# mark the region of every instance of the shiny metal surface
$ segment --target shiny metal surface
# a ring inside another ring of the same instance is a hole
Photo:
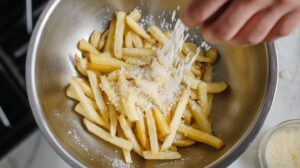
[[[76,45],[81,38],[86,38],[95,29],[105,30],[110,14],[115,10],[123,10],[128,11],[138,6],[143,10],[143,17],[150,14],[155,16],[163,11],[170,11],[176,9],[177,5],[181,5],[186,1],[182,0],[169,1],[165,0],[52,0],[48,5],[39,20],[32,37],[27,57],[27,88],[30,102],[36,121],[46,138],[58,154],[62,156],[69,164],[75,167],[110,167],[118,165],[116,159],[124,159],[120,150],[88,133],[83,127],[79,116],[73,112],[74,102],[66,98],[64,90],[68,83],[68,78],[77,74],[72,63],[73,55],[77,52]],[[237,48],[226,45],[216,45],[222,56],[216,66],[215,81],[222,80],[229,82],[230,89],[216,97],[213,110],[214,133],[225,141],[226,147],[219,151],[201,144],[187,148],[180,149],[179,152],[183,155],[183,159],[175,161],[146,161],[134,154],[133,158],[135,167],[172,167],[176,168],[191,167],[207,167],[227,166],[243,152],[254,138],[262,124],[272,103],[277,83],[277,62],[274,44],[266,45],[262,44],[253,47],[245,48]]]

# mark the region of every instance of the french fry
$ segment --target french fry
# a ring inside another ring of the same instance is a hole
[[[135,21],[139,21],[141,17],[141,14],[139,10],[137,9],[135,9],[131,12],[130,13],[128,16],[130,17]]]
[[[133,39],[132,34],[134,34],[130,31],[126,33],[125,38],[125,46],[128,48],[133,48]]]
[[[173,142],[173,146],[174,145],[178,147],[185,147],[193,145],[196,143],[194,140],[189,139],[185,138],[181,139],[177,139],[175,138]]]
[[[86,118],[90,120],[93,120],[93,118],[91,118],[83,108],[81,104],[82,103],[78,103],[75,107],[75,112],[76,112]],[[96,123],[96,124],[100,125],[97,123]]]
[[[207,109],[205,111],[208,117],[209,116],[210,116],[212,109],[213,102],[214,94],[208,94],[207,96],[208,106],[207,104]]]
[[[112,71],[112,72],[108,74],[107,79],[110,81],[117,81],[118,80],[119,72],[120,74],[119,70],[114,70],[116,71]]]
[[[158,108],[154,107],[153,110],[154,117],[156,121],[156,123],[158,130],[162,135],[162,136],[166,136],[170,133],[170,129],[166,120],[165,119],[165,118],[161,112]]]
[[[224,91],[229,86],[224,82],[218,82],[214,83],[207,83],[207,92],[210,93],[220,93]]]
[[[77,95],[72,87],[73,86],[71,86],[67,88],[66,91],[66,95],[71,98],[75,100],[80,101],[79,97]],[[95,109],[98,108],[96,102],[93,100],[87,97],[87,98],[89,102]]]
[[[146,41],[144,45],[144,48],[151,49],[152,49],[153,45],[150,43]]]
[[[189,126],[183,125],[185,124],[180,124],[179,129],[178,127],[178,132],[187,137],[196,141],[207,144],[217,149],[221,149],[224,145],[224,142],[220,139],[214,136],[196,129],[193,128]]]
[[[98,71],[104,73],[109,73],[117,69],[118,69],[120,68],[113,67],[109,65],[101,64],[96,64],[88,63],[88,69]]]
[[[148,30],[153,37],[154,37],[159,43],[164,44],[170,39],[164,34],[164,32],[157,27],[153,25],[154,26],[150,26],[148,29]]]
[[[105,103],[99,87],[99,83],[97,78],[98,74],[96,72],[89,70],[87,72],[89,81],[95,98],[97,105],[103,118],[107,121],[109,121],[109,118],[108,109]]]
[[[157,134],[159,142],[162,142],[163,143],[165,139],[164,135],[163,137],[161,133],[159,133]]]
[[[111,84],[107,79],[107,77],[103,76],[101,76],[100,79],[101,79],[101,83],[99,85],[100,87],[104,92],[107,96],[110,102],[115,106],[116,110],[121,111],[122,111],[122,105],[119,99],[119,98],[116,93]]]
[[[132,160],[131,155],[129,150],[123,149],[122,150],[124,157],[126,163],[132,163]]]
[[[155,122],[152,111],[150,110],[146,110],[146,118],[148,131],[150,143],[151,152],[154,153],[158,153],[159,150],[158,141],[157,135]]]
[[[101,32],[97,30],[96,30],[94,31],[93,31],[90,37],[89,42],[93,47],[97,49],[99,41],[100,41],[101,37]]]
[[[132,122],[139,120],[140,118],[136,109],[135,103],[137,100],[136,101],[136,96],[132,89],[128,88],[127,81],[124,73],[122,72],[120,72],[119,75],[119,79],[118,84],[120,92],[121,97],[121,101],[124,113],[125,113],[131,123]]]
[[[177,147],[173,145],[168,149],[171,151],[177,152]]]
[[[185,84],[191,88],[196,90],[197,88],[198,90],[198,86],[201,81],[200,80],[195,78],[193,75],[194,74],[185,74],[183,81]]]
[[[212,66],[211,65],[207,65],[205,68],[205,72],[202,80],[207,83],[211,83],[213,79],[213,75]]]
[[[194,55],[197,54],[197,49],[198,49],[196,45],[193,43],[184,43],[184,45],[182,47],[182,52],[186,55],[190,54]],[[204,54],[204,50],[202,48],[198,48],[200,49],[199,53],[196,57],[196,61],[201,62],[211,63],[212,61],[212,59],[208,57],[205,57]]]
[[[132,40],[134,47],[139,48],[143,48],[143,42],[141,38],[135,33],[132,33]]]
[[[92,133],[105,141],[109,142],[110,143],[123,149],[130,151],[133,149],[133,144],[129,141],[122,138],[116,137],[111,137],[111,135],[106,131],[96,125],[92,122],[87,119],[84,119],[83,122],[87,129]]]
[[[190,123],[191,125],[192,116],[191,111],[187,108],[186,108],[184,113],[183,114],[183,118],[185,123],[189,125]]]
[[[111,22],[110,25],[108,32],[107,39],[106,37],[106,42],[104,47],[104,51],[108,52],[112,52],[113,50],[113,44],[115,33],[116,24],[116,20],[115,17],[114,17]]]
[[[75,79],[77,80],[81,88],[86,95],[90,98],[94,100],[94,98],[95,100],[94,95],[89,83],[84,79],[82,78],[76,77]]]
[[[191,43],[187,42],[183,44],[182,48],[182,52],[186,55],[190,54],[195,55],[197,52],[197,46],[193,43]]]
[[[207,84],[204,82],[200,82],[198,86],[198,90],[199,102],[200,106],[203,110],[205,113],[208,107],[207,91],[208,90],[207,88]],[[208,116],[207,114],[206,116]]]
[[[89,115],[93,122],[94,122],[106,128],[109,128],[109,126],[107,122],[101,117],[98,114],[91,104],[90,105],[89,101],[80,87],[80,86],[76,78],[72,77],[70,80],[70,83],[72,87],[73,87],[75,92],[78,96],[79,99],[85,112]]]
[[[130,151],[126,150],[127,149],[122,149],[122,152],[126,163],[132,163],[132,159],[131,156]],[[123,132],[119,126],[117,129],[117,135],[122,138],[125,138],[125,136]]]
[[[125,27],[125,18],[126,14],[127,13],[118,11],[117,13],[116,11],[116,25],[115,29],[114,44],[114,55],[115,57],[120,58],[122,57],[122,53],[123,39]]]
[[[148,33],[147,35],[147,33],[135,20],[128,16],[126,18],[126,22],[129,27],[137,34],[144,39],[152,44],[154,43],[154,41]]]
[[[197,69],[193,66],[191,68],[192,73],[196,76],[200,78],[202,77],[202,73],[201,70]]]
[[[191,93],[190,98],[194,100],[197,99],[199,99],[198,95],[197,90],[193,90],[195,89],[191,90]]]
[[[133,132],[128,123],[123,114],[121,114],[118,118],[120,125],[127,139],[129,139],[133,145],[133,150],[141,156],[143,156],[142,149],[142,148],[138,142]]]
[[[86,52],[88,52],[94,54],[100,54],[100,52],[93,46],[87,41],[83,39],[78,43],[78,47],[81,51]]]
[[[203,57],[202,55],[198,54],[196,57],[196,61],[201,62],[207,63],[211,63],[213,61],[211,59],[207,57]]]
[[[211,125],[207,118],[209,116],[206,116],[206,115],[201,108],[195,101],[190,99],[188,102],[188,106],[197,124],[200,128],[203,131],[208,133],[212,133]]]
[[[206,52],[207,57],[211,59],[211,63],[214,64],[216,61],[218,57],[218,51],[214,48],[210,48],[207,52],[207,54]]]
[[[101,38],[98,43],[97,48],[100,52],[103,48],[106,42],[107,37],[108,35],[108,31],[106,31],[102,34]]]
[[[86,58],[80,58],[77,56],[75,56],[76,66],[77,70],[83,75],[86,76],[87,74],[86,69],[87,71],[87,63],[88,63]]]
[[[97,55],[93,54],[87,54],[88,58],[89,56],[89,61],[92,63],[96,63],[97,65],[97,57],[112,58],[112,55],[108,52],[104,52]]]
[[[142,66],[150,64],[150,62],[151,60],[147,58],[141,58],[143,59],[134,57],[126,56],[121,57],[124,59],[127,64],[135,65],[138,66]]]
[[[92,63],[88,64],[88,68],[92,70],[95,70],[106,73],[109,72],[113,71],[122,67],[127,68],[131,66],[132,65],[127,64],[124,62],[118,59],[110,57],[101,56],[101,54],[97,55],[92,55],[91,53],[90,58],[91,62]]]
[[[109,104],[109,109],[110,125],[110,133],[113,138],[115,135],[116,135],[118,122],[117,115],[117,113],[115,109],[112,104]]]
[[[180,159],[181,157],[180,153],[172,151],[167,151],[155,153],[153,153],[150,151],[145,151],[143,152],[143,156],[145,159],[154,160],[167,160]]]
[[[167,149],[171,146],[176,134],[178,128],[181,121],[181,118],[187,105],[190,94],[190,91],[187,89],[185,89],[182,94],[178,102],[177,107],[172,118],[170,125],[170,133],[167,137],[162,145],[161,149],[162,151]]]
[[[86,118],[90,120],[92,120],[92,119],[84,110],[81,104],[79,102],[75,107],[75,112],[76,112]]]
[[[146,57],[152,56],[156,53],[151,49],[143,48],[123,48],[122,51],[123,54],[129,56],[141,58]]]
[[[136,120],[136,127],[137,137],[139,140],[143,148],[146,150],[150,149],[150,146],[148,137],[145,123],[144,118],[145,117],[141,117],[137,122]]]
[[[111,55],[108,53],[102,53],[104,54],[95,55],[91,54],[90,57],[89,55],[91,63],[101,65],[107,65],[111,66],[115,68],[120,68],[122,67],[127,68],[131,66],[127,64],[120,60],[115,58],[109,57]]]
[[[197,54],[197,46],[193,43],[185,43],[182,48],[182,52],[186,55],[190,54],[195,55]],[[202,48],[198,48],[200,49],[199,53],[196,57],[196,61],[201,62],[210,63],[212,62],[211,58],[205,57],[203,53],[204,53],[203,49]]]

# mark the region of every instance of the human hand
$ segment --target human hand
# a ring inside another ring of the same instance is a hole
[[[262,42],[270,42],[276,39],[287,35],[291,33],[296,29],[300,22],[300,0],[191,0],[182,13],[182,17],[183,21],[187,26],[192,27],[199,25],[202,30],[203,36],[207,41],[215,43],[227,41],[232,44],[244,46],[247,45],[253,45]]]

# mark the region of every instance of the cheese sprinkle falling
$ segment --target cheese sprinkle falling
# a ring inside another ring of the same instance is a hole
[[[182,83],[184,76],[185,72],[190,70],[191,67],[195,60],[196,56],[199,52],[194,55],[188,55],[185,57],[180,59],[180,55],[182,47],[189,36],[187,33],[187,29],[181,21],[180,19],[177,19],[171,36],[169,40],[159,48],[155,48],[156,53],[156,57],[154,57],[150,65],[142,67],[135,67],[132,69],[122,69],[123,72],[127,73],[134,78],[135,83],[137,83],[137,86],[133,88],[137,95],[142,95],[139,100],[145,99],[146,105],[148,108],[152,108],[154,105],[159,107],[165,115],[169,114],[172,108],[177,102],[184,86]]]

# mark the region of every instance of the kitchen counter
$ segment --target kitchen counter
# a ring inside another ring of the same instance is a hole
[[[248,168],[259,167],[257,153],[258,145],[263,135],[271,128],[284,121],[292,119],[300,119],[300,73],[299,75],[300,67],[300,28],[297,32],[276,42],[278,56],[279,72],[285,72],[289,74],[283,78],[283,76],[279,77],[277,92],[272,108],[259,134],[246,151],[233,163],[228,167],[233,168],[241,168],[239,167]],[[0,168],[41,168],[39,167],[48,168],[66,168],[70,167],[55,153],[43,137],[39,131],[36,131],[23,142],[0,161]]]

